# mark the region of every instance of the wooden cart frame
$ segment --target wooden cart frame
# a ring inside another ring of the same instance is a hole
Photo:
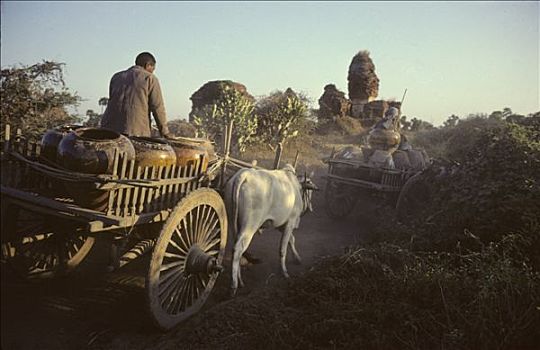
[[[334,219],[344,218],[350,214],[360,196],[370,193],[379,193],[390,199],[395,204],[397,213],[400,218],[406,215],[407,207],[414,199],[411,195],[416,184],[420,181],[423,170],[402,169],[392,169],[372,166],[363,160],[336,158],[334,150],[330,156],[323,161],[328,165],[325,190],[326,208],[327,214]]]
[[[227,239],[227,215],[222,196],[210,185],[217,182],[222,186],[227,166],[240,168],[253,166],[229,157],[232,128],[232,124],[225,131],[225,152],[203,169],[202,158],[186,166],[137,167],[134,161],[129,161],[121,154],[114,155],[114,173],[105,175],[82,174],[56,168],[39,162],[40,142],[27,140],[20,132],[12,134],[8,125],[2,139],[2,186],[2,267],[9,268],[25,278],[52,276],[69,272],[79,265],[91,250],[97,235],[108,235],[111,239],[111,270],[119,268],[148,252],[153,252],[146,278],[146,293],[151,317],[157,326],[163,329],[169,329],[198,311],[207,299],[219,274],[223,269],[222,265]],[[70,188],[83,187],[92,191],[99,191],[107,197],[106,209],[99,211],[82,206],[66,194]],[[127,242],[131,249],[121,252]]]

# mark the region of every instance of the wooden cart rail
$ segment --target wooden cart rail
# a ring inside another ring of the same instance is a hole
[[[26,207],[75,220],[88,221],[91,232],[165,220],[169,212],[178,202],[190,192],[203,186],[203,182],[211,175],[210,171],[219,170],[219,164],[213,164],[204,173],[202,158],[186,166],[170,165],[172,166],[138,167],[133,159],[129,161],[121,154],[115,152],[113,173],[100,175],[79,173],[53,167],[39,162],[40,148],[38,142],[28,140],[22,137],[12,137],[4,135],[2,150],[2,195]],[[79,206],[66,193],[66,188],[81,185],[83,183],[90,190],[99,190],[108,192],[108,201],[106,209],[102,212]]]
[[[378,168],[370,166],[361,160],[351,160],[327,158],[323,161],[329,165],[328,175],[324,176],[327,180],[359,187],[369,189],[385,192],[399,192],[404,184],[415,172],[410,170],[391,169],[382,167]]]

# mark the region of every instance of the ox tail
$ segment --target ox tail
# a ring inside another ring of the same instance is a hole
[[[246,174],[242,173],[241,173],[238,180],[233,183],[232,191],[233,205],[233,226],[235,231],[235,235],[238,235],[240,230],[239,223],[239,209],[238,211],[239,201],[240,189],[242,185],[246,180]]]

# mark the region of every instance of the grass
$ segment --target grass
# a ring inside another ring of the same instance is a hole
[[[280,282],[246,296],[222,304],[190,321],[190,330],[177,332],[178,345],[188,344],[197,349],[219,348],[224,349],[324,349],[328,348],[351,349],[533,349],[539,340],[540,318],[538,307],[540,295],[540,277],[524,261],[517,263],[507,255],[517,247],[520,237],[509,235],[506,240],[497,245],[491,245],[479,252],[413,252],[398,245],[383,243],[353,248],[345,255],[323,259],[307,273],[293,280]]]
[[[474,235],[475,229],[482,226],[481,221],[457,233],[450,226],[435,228],[425,225],[406,226],[387,218],[374,217],[369,240],[365,240],[361,246],[351,247],[344,255],[322,259],[305,274],[288,281],[276,280],[265,288],[219,305],[205,313],[194,316],[189,328],[177,330],[175,347],[187,344],[196,349],[248,349],[475,349],[536,349],[540,341],[540,286],[538,245],[540,241],[540,223],[533,217],[528,224],[507,231],[500,237],[483,240]],[[437,130],[416,135],[411,139],[414,146],[423,146],[442,156],[463,158],[471,149],[484,150],[475,146],[482,133],[493,128],[490,122],[472,120],[452,130]],[[290,143],[283,156],[284,160],[293,159],[296,149],[301,149],[303,166],[318,166],[321,158],[331,152],[332,147],[360,143],[361,134],[353,135],[332,132],[325,135],[301,138]],[[478,180],[473,172],[488,169],[494,164],[487,162],[472,164],[463,180],[486,182],[485,176]],[[253,148],[244,156],[273,161],[271,150]],[[520,151],[529,138],[522,138],[523,130],[514,136],[504,133]],[[451,235],[453,244],[441,245],[439,236]],[[462,201],[460,205],[466,210],[473,202]],[[514,162],[510,159],[507,171],[512,174]],[[487,148],[492,153],[496,146]],[[471,160],[486,159],[480,156]],[[479,197],[473,191],[472,198]],[[447,182],[456,180],[448,177]]]

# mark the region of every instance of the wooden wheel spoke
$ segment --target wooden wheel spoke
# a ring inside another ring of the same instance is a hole
[[[204,233],[204,226],[206,225],[207,215],[211,212],[211,208],[206,205],[203,205],[202,214],[198,216],[197,223],[197,232],[195,238],[195,242],[200,243],[203,235]]]
[[[187,298],[188,304],[187,302],[186,308],[192,305],[196,299],[196,292],[194,286],[195,288],[195,282],[194,275],[191,275],[190,282],[188,290]]]
[[[196,276],[195,274],[193,278],[192,289],[192,304],[196,302],[201,294],[200,287],[199,289],[198,273]]]
[[[210,224],[207,230],[206,229],[207,235],[206,233],[205,238],[203,244],[205,246],[207,246],[216,235],[216,234],[220,232],[220,229],[216,229],[216,227],[219,223],[219,219],[215,220],[211,226]],[[205,249],[202,250],[206,250],[206,247]]]
[[[206,235],[209,223],[212,221],[215,215],[215,211],[209,206],[207,206],[206,205],[207,209],[206,215],[202,218],[202,224],[200,228],[198,241],[199,243],[203,242],[206,238]]]
[[[201,249],[206,252],[211,248],[213,247],[221,241],[220,237],[218,237],[216,238],[210,242],[205,244],[205,246]],[[219,232],[218,230],[217,232]]]
[[[192,243],[189,236],[189,231],[187,222],[186,218],[184,218],[182,219],[182,223],[183,231],[184,235],[181,235],[182,241],[185,242],[187,248],[191,247]]]
[[[188,276],[184,276],[183,281],[182,279],[182,284],[177,288],[175,296],[175,300],[174,304],[172,308],[172,312],[176,314],[177,313],[181,311],[180,308],[182,303],[183,297],[182,297],[185,292],[185,290],[187,287],[187,282],[189,278]]]
[[[186,231],[187,231],[187,236],[189,240],[190,245],[192,245],[196,242],[194,241],[193,224],[193,210],[192,210],[190,211],[189,212],[189,226]]]
[[[178,238],[179,240],[177,243],[174,239],[174,237],[171,237],[171,239],[168,244],[171,244],[176,248],[186,254],[189,249],[189,246],[187,242],[184,238],[183,232],[184,231],[185,233],[185,229],[182,231],[181,229],[177,228],[175,228],[175,234]]]
[[[182,248],[176,241],[175,243],[174,237],[171,237],[171,239],[167,248],[167,251],[171,246],[173,247],[178,251],[184,255],[184,256],[187,255],[187,248]],[[174,231],[177,232],[177,235],[180,239],[180,234],[178,230]]]
[[[205,222],[204,228],[203,229],[201,241],[203,245],[210,239],[212,238],[211,233],[210,233],[218,222],[219,222],[219,218],[216,218],[216,213],[213,209],[211,215],[212,216],[209,216]]]
[[[201,228],[203,224],[203,219],[206,206],[202,205],[197,207],[197,214],[195,220],[196,220],[195,224],[194,237],[194,242],[199,242]],[[201,209],[202,206],[202,211]]]
[[[207,280],[206,282],[203,277],[199,274],[197,275],[197,279],[200,284],[203,288],[204,289],[206,289],[207,284]]]
[[[176,302],[177,298],[178,290],[182,288],[182,283],[185,279],[185,275],[180,275],[180,278],[176,279],[175,281],[169,289],[167,296],[161,299],[161,304],[163,309],[167,310],[167,312],[171,312],[172,308]]]
[[[191,283],[191,281],[189,277],[188,277],[185,282],[181,291],[178,295],[179,301],[179,310],[177,311],[184,311],[187,306],[187,301],[189,293],[188,290]]]
[[[171,286],[176,285],[178,282],[183,276],[183,275],[180,270],[177,270],[172,272],[159,281],[159,294],[158,294],[162,300],[168,298],[173,290],[175,288],[171,288]]]
[[[177,266],[184,264],[184,260],[178,260],[165,264],[161,265],[160,271],[165,271]]]
[[[168,258],[179,259],[185,260],[185,255],[180,255],[168,252],[165,252],[164,255],[164,257]]]

